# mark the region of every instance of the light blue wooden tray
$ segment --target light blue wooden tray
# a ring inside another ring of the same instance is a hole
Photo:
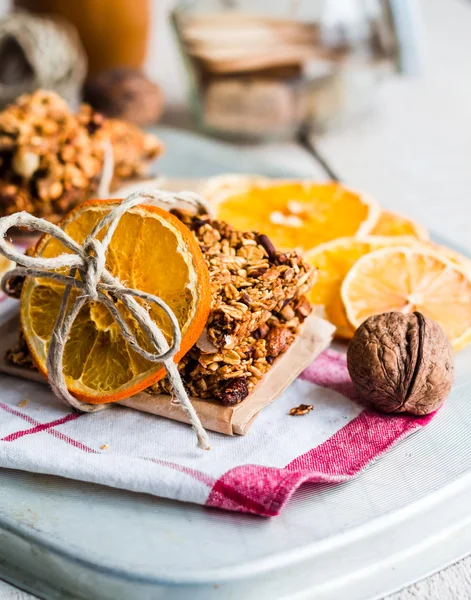
[[[127,600],[254,600],[269,599],[364,600],[378,597],[428,574],[471,551],[471,410],[470,350],[458,355],[456,385],[444,409],[429,427],[404,441],[352,482],[336,486],[303,486],[280,517],[270,520],[222,512],[84,483],[14,471],[0,470],[0,577],[46,599]],[[228,147],[170,130],[160,131],[167,144],[167,154],[158,164],[160,173],[173,177],[202,177],[229,171],[288,176],[293,174],[250,159],[246,154]],[[1,376],[0,386],[8,386],[9,377]],[[309,176],[320,173],[315,164]]]

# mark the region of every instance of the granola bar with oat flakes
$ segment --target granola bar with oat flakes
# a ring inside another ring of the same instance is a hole
[[[225,405],[236,404],[245,398],[268,370],[276,358],[286,350],[295,338],[303,321],[311,313],[311,307],[304,294],[312,287],[315,277],[313,269],[295,252],[278,253],[266,236],[252,232],[239,232],[226,223],[205,217],[196,217],[177,210],[177,216],[193,230],[208,264],[212,296],[211,310],[205,331],[199,341],[179,363],[181,375],[191,395],[203,398],[216,398]],[[165,378],[149,389],[150,393],[170,393],[168,382]]]

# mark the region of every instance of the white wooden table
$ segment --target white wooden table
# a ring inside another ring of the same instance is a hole
[[[343,130],[330,133],[317,141],[318,148],[349,185],[368,191],[386,207],[412,216],[428,227],[471,251],[471,2],[467,0],[422,0],[421,5],[424,16],[428,43],[428,64],[426,76],[420,80],[392,80],[383,85],[375,114]],[[410,600],[414,599],[445,600],[467,599],[471,597],[471,557],[466,559],[392,596],[387,600]],[[171,2],[163,2],[156,4],[158,36],[152,43],[152,50],[157,52],[157,62],[149,64],[150,69],[168,90],[167,97],[174,101],[182,100],[181,72],[173,55],[163,62],[162,51],[170,48],[169,32],[164,27],[163,14]],[[247,152],[281,163],[304,174],[311,170],[315,177],[318,173],[309,156],[293,144],[274,144],[259,148],[247,148]],[[0,600],[25,600],[32,597],[0,581]]]

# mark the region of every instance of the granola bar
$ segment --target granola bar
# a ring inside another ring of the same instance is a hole
[[[0,215],[10,214],[19,210],[25,210],[36,215],[55,221],[72,207],[96,193],[104,164],[104,141],[109,140],[112,145],[115,159],[114,178],[117,185],[123,180],[143,175],[150,161],[161,153],[161,144],[154,136],[142,132],[133,125],[117,120],[108,120],[84,103],[75,115],[71,112],[66,102],[55,93],[38,90],[32,94],[22,96],[13,104],[0,113]]]
[[[207,262],[210,274],[212,300],[210,313],[205,330],[199,341],[179,362],[179,371],[190,395],[201,398],[215,398],[225,405],[234,405],[246,398],[280,354],[286,351],[297,335],[304,320],[311,312],[310,304],[304,295],[313,285],[316,272],[295,252],[277,252],[266,236],[251,232],[239,232],[229,225],[206,216],[196,216],[180,211],[173,211],[194,233]],[[6,355],[8,361],[21,366],[31,366],[25,341],[21,337],[18,345]],[[170,393],[169,381],[164,378],[146,390],[150,394]]]
[[[277,252],[267,237],[253,232],[241,232],[224,222],[188,215],[179,211],[176,215],[194,231],[209,267],[212,297],[211,311],[204,334],[200,340],[179,363],[179,370],[190,394],[202,398],[216,398],[225,405],[236,404],[245,398],[268,370],[275,359],[289,347],[299,330],[301,324],[311,311],[311,307],[304,295],[313,285],[315,274],[312,268],[294,252]],[[170,393],[168,381],[163,379],[149,389],[150,393]]]

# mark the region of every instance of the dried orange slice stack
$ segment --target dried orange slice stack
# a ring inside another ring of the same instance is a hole
[[[309,300],[314,306],[323,307],[326,318],[336,326],[336,336],[348,339],[352,337],[355,330],[348,320],[341,296],[341,289],[344,278],[356,262],[363,256],[374,250],[393,245],[404,245],[415,243],[414,238],[398,236],[394,237],[368,236],[361,239],[350,237],[339,238],[330,242],[320,245],[306,253],[305,259],[317,269],[318,277],[315,285],[309,293]]]
[[[209,273],[204,259],[194,236],[180,221],[165,211],[154,206],[144,205],[133,208],[122,216],[107,251],[106,268],[125,285],[160,297],[170,306],[177,318],[182,332],[182,342],[175,361],[185,354],[197,340],[204,328],[210,309]],[[90,403],[105,403],[120,400],[140,391],[165,376],[163,366],[148,361],[132,350],[122,336],[119,328],[104,305],[91,301],[84,306],[74,324],[65,347],[63,364],[67,387],[80,400]],[[21,318],[23,331],[31,353],[40,371],[46,375],[47,350],[64,291],[63,285],[50,279],[28,277],[23,287],[21,302]],[[97,222],[118,204],[120,200],[102,201],[92,200],[81,205],[66,216],[60,225],[64,231],[81,245]],[[34,256],[54,257],[70,251],[58,241],[46,235],[37,243]],[[151,306],[148,313],[162,330],[167,340],[171,342],[172,328],[168,317],[159,307]],[[155,351],[143,337],[137,324],[118,299],[116,305],[141,344],[147,351]],[[76,298],[77,290],[71,296]]]
[[[425,244],[412,237],[404,236],[369,236],[360,240],[355,238],[341,238],[315,248],[306,254],[305,259],[318,269],[318,280],[308,296],[312,304],[323,308],[325,315],[336,327],[336,336],[350,340],[359,325],[371,315],[394,310],[409,312],[417,310],[433,318],[446,330],[456,350],[464,347],[471,339],[466,332],[471,331],[471,272],[468,259],[456,252],[433,244]],[[449,323],[454,319],[453,313],[460,319],[461,326],[456,328]],[[375,267],[368,270],[366,266],[371,262]]]
[[[407,313],[418,311],[436,321],[440,324],[451,341],[455,350],[460,350],[471,341],[471,279],[464,271],[432,250],[418,247],[387,247],[367,254],[356,262],[346,276],[341,288],[341,295],[349,322],[356,328],[371,315],[392,311]]]

